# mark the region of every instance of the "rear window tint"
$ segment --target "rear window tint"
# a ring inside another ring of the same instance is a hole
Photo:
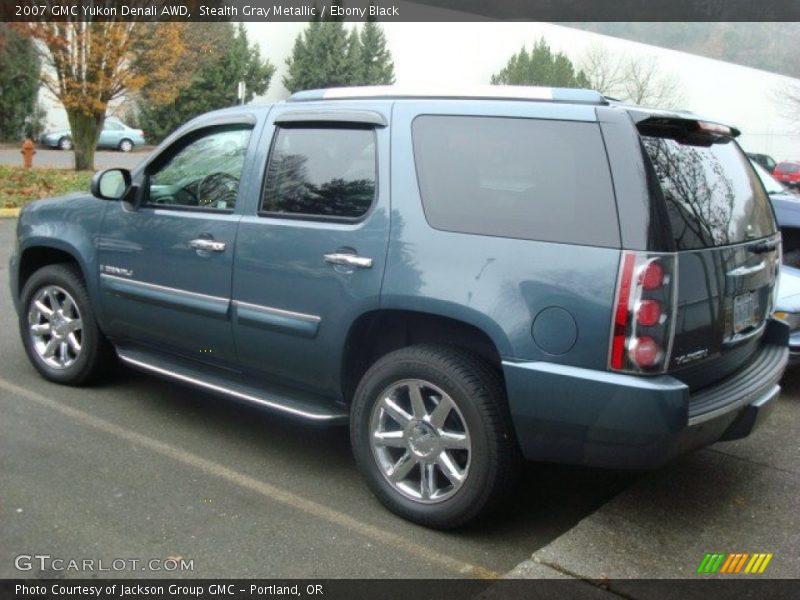
[[[414,153],[421,195],[426,217],[432,227],[443,230],[483,235],[612,247],[619,247],[619,231],[612,185],[605,152],[598,125],[594,123],[489,117],[427,115],[417,117],[413,124]]]
[[[670,218],[671,227],[677,250],[687,250],[729,245],[774,234],[774,222],[769,200],[747,158],[734,142],[730,140],[714,143],[707,146],[685,144],[671,138],[642,136],[642,140],[659,182]]]

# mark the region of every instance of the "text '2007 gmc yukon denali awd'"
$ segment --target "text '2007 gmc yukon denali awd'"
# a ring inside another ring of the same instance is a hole
[[[349,423],[356,462],[373,492],[394,512],[431,527],[454,527],[474,518],[506,496],[522,459],[641,469],[655,466],[686,450],[748,435],[780,392],[778,383],[787,361],[787,327],[771,318],[781,241],[765,189],[735,140],[737,130],[693,115],[618,105],[586,90],[498,87],[454,92],[378,87],[299,92],[283,103],[226,109],[197,118],[174,133],[133,173],[115,168],[95,175],[91,194],[34,202],[21,213],[10,278],[26,352],[43,377],[66,384],[88,383],[115,354],[128,365],[297,418],[326,423]]]

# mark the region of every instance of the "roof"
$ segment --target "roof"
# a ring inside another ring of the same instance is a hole
[[[575,103],[582,104],[605,105],[609,102],[597,91],[582,89],[550,87],[490,85],[462,86],[427,85],[390,85],[386,86],[343,87],[300,91],[289,96],[288,102],[346,99],[402,99],[409,98],[432,99],[471,99],[516,100]]]

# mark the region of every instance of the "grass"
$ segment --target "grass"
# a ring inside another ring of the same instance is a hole
[[[88,191],[92,173],[88,171],[78,172],[72,170],[52,168],[34,168],[26,169],[14,166],[0,165],[0,216],[9,209],[17,209],[34,200],[53,196],[57,196],[80,191]]]

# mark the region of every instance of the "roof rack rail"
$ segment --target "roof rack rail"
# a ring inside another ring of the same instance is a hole
[[[401,85],[345,87],[308,90],[294,93],[288,98],[288,102],[298,102],[320,100],[378,98],[390,99],[411,98],[433,98],[488,99],[543,101],[599,105],[610,104],[599,92],[585,89],[530,86],[482,85],[476,86],[458,86],[424,85],[411,86]]]

